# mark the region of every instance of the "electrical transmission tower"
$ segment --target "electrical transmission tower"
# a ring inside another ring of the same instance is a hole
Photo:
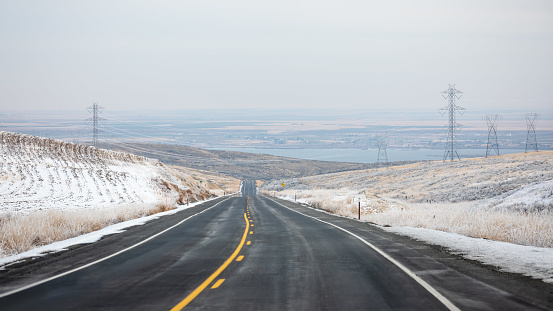
[[[501,120],[501,115],[497,114],[490,114],[486,116],[486,120],[488,128],[488,140],[486,152],[486,157],[488,157],[492,151],[493,150],[495,150],[496,154],[499,155],[499,149],[497,137],[497,125],[499,120]]]
[[[385,134],[379,134],[377,137],[377,141],[379,150],[378,151],[377,164],[380,163],[388,164],[387,151],[386,152],[387,142],[387,133],[383,133]]]
[[[104,108],[104,107],[100,106],[96,103],[93,103],[93,105],[89,107],[87,107],[87,111],[93,115],[91,118],[84,120],[88,123],[87,124],[92,126],[93,142],[93,146],[97,148],[98,142],[98,134],[100,130],[98,129],[99,123],[105,124],[104,123],[105,119],[99,117],[98,115],[103,112]]]
[[[449,84],[448,90],[442,92],[443,97],[448,100],[448,105],[445,107],[440,109],[443,116],[447,112],[449,115],[448,133],[443,160],[445,160],[449,158],[452,162],[456,156],[460,160],[459,154],[456,149],[456,143],[457,139],[456,134],[459,132],[462,125],[456,122],[456,115],[458,114],[462,115],[465,108],[456,105],[454,102],[462,96],[463,92],[456,89],[454,85]]]
[[[526,119],[527,127],[527,135],[525,153],[529,151],[538,151],[537,139],[536,137],[535,126],[539,117],[539,114],[535,113],[530,113],[525,115]]]
[[[71,131],[72,141],[74,143],[79,144],[80,142],[81,132],[79,131]]]

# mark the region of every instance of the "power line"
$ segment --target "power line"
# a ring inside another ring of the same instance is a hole
[[[129,130],[113,127],[114,126],[105,125],[105,127],[113,129],[117,131],[124,132],[138,136],[140,136],[150,138],[157,140],[159,140],[159,137],[156,137],[139,133],[134,132]],[[124,136],[133,137],[135,136],[132,136],[120,133],[115,132],[111,132],[111,133]]]
[[[178,159],[191,160],[196,160],[216,162],[229,163],[235,162],[236,163],[265,163],[282,162],[282,160],[244,160],[236,159],[214,158],[210,158],[194,156],[184,155],[176,153],[153,149],[148,148],[134,144],[124,142],[108,138],[105,143],[112,145],[117,146],[131,150],[144,153],[149,154],[160,156],[170,157]]]
[[[443,161],[449,158],[452,162],[456,156],[460,160],[459,154],[456,149],[457,134],[462,126],[456,122],[456,115],[458,114],[462,115],[465,108],[456,105],[455,101],[461,97],[463,93],[462,91],[456,89],[454,85],[449,84],[448,90],[442,92],[442,96],[449,101],[446,107],[439,109],[444,112],[440,114],[445,115],[446,111],[449,115],[449,122],[447,126],[448,133],[445,148]]]
[[[148,123],[131,120],[125,119],[117,118],[115,119],[109,119],[112,121],[124,123],[130,123],[140,125],[145,127],[156,128],[168,129],[169,130],[175,127],[172,125],[162,124],[164,125],[154,124],[150,124]]]

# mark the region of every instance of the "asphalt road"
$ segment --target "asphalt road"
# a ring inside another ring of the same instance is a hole
[[[242,188],[242,195],[218,199],[105,238],[96,243],[78,246],[66,251],[12,265],[0,273],[0,310],[179,310],[182,306],[186,310],[457,310],[545,310],[553,308],[553,286],[523,277],[501,274],[425,244],[385,232],[371,225],[322,213],[293,203],[256,195],[254,182],[245,181]]]

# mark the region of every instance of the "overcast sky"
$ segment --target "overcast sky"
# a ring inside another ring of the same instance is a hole
[[[541,111],[553,108],[553,1],[520,0],[516,1],[353,1],[347,0],[203,1],[56,1],[0,0],[0,105],[2,109],[83,109],[94,101],[111,110],[230,108],[326,108],[412,110],[437,109],[447,104],[440,94],[451,83],[464,93],[459,105],[469,109]]]

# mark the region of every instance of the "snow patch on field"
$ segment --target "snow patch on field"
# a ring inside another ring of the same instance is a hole
[[[212,197],[208,190],[184,170],[167,167],[157,160],[126,153],[100,149],[90,146],[10,132],[0,131],[0,257],[24,252],[30,249],[92,232],[111,225],[157,213],[181,205]]]
[[[169,201],[175,202],[186,192],[193,200],[200,191],[193,189],[173,171],[157,160],[124,153],[94,148],[94,147],[20,134],[0,131],[0,212],[21,213],[29,213],[44,210],[60,210],[90,208],[99,208],[134,203],[156,204],[165,200],[166,190]]]
[[[492,208],[496,210],[501,210],[505,211],[514,210],[525,212],[538,212],[546,210],[550,210],[553,205],[553,180],[549,180],[541,183],[532,185],[513,191],[509,192],[504,195],[489,199],[476,206],[482,208]]]

